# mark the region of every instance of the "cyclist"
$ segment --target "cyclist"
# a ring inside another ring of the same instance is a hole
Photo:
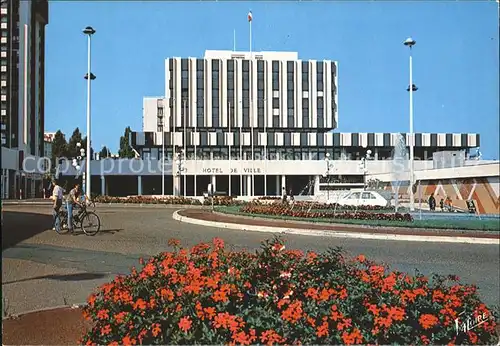
[[[80,185],[77,181],[74,186],[70,191],[66,199],[66,204],[68,215],[68,230],[69,232],[73,232],[73,207],[77,205],[77,206],[81,206],[82,205],[79,200],[80,193]]]

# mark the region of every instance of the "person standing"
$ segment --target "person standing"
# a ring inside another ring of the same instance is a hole
[[[80,191],[80,186],[78,181],[70,191],[66,198],[66,204],[68,215],[68,230],[69,232],[73,232],[73,207],[76,205],[82,206],[81,205],[79,201]]]
[[[54,180],[52,183],[53,186],[51,200],[52,198],[53,204],[53,230],[57,230],[56,229],[61,227],[59,212],[62,205],[63,197],[63,190],[61,186],[59,185],[57,180]]]
[[[433,193],[432,192],[428,200],[429,207],[431,211],[435,211],[436,205],[436,201]]]

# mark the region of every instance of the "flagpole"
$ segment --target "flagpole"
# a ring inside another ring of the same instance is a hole
[[[233,33],[233,50],[235,53],[236,49],[236,31],[234,28]]]
[[[252,42],[252,24],[253,16],[251,10],[248,17],[249,21],[249,38],[250,60],[249,68],[250,84],[249,82],[250,88],[250,116],[251,138],[251,158],[252,162],[251,185],[250,190],[251,192],[251,196],[254,196],[254,163],[255,159],[254,152],[254,120],[253,97],[253,89],[254,85],[253,80],[253,67]]]
[[[228,113],[227,111],[228,117],[228,137],[229,157],[229,184],[228,191],[229,191],[228,195],[231,196],[232,171],[231,170],[231,139],[232,141],[231,134],[231,103],[232,102],[228,101]]]
[[[267,196],[267,123],[267,119],[266,115],[267,111],[267,98],[264,98],[263,102],[264,112],[264,138],[265,136],[264,145],[264,158],[265,162],[264,171],[264,196]]]
[[[239,134],[240,152],[240,191],[242,197],[243,195],[243,162],[242,141],[242,121],[239,121]]]

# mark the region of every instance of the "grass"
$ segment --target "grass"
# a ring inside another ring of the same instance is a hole
[[[425,229],[443,229],[466,230],[475,230],[500,232],[500,222],[498,219],[494,220],[484,220],[415,220],[412,222],[397,221],[377,220],[358,220],[342,219],[320,218],[305,218],[285,216],[281,216],[258,214],[250,214],[241,212],[239,206],[216,206],[215,210],[222,213],[234,215],[258,217],[262,218],[284,220],[313,222],[330,223],[347,224],[371,226],[384,226],[416,228]]]

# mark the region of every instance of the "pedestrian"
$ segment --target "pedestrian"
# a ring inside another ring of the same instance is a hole
[[[289,197],[291,202],[293,203],[294,201],[294,197],[292,189],[290,189],[289,192]]]
[[[63,190],[61,186],[59,184],[57,180],[52,181],[53,188],[52,189],[52,194],[51,198],[53,202],[53,230],[56,230],[57,227],[61,227],[59,212],[62,205],[63,197]]]
[[[442,213],[444,210],[444,200],[445,199],[441,198],[440,202],[440,206]]]
[[[67,223],[69,232],[73,232],[73,210],[74,206],[81,206],[81,203],[79,201],[79,197],[81,192],[80,190],[80,186],[78,182],[77,181],[72,189],[71,189],[66,198],[66,205],[67,209],[68,217]]]
[[[435,211],[436,205],[436,201],[433,193],[432,192],[428,200],[429,207],[431,211]]]
[[[285,204],[287,199],[286,188],[284,187],[282,187],[282,203]]]

